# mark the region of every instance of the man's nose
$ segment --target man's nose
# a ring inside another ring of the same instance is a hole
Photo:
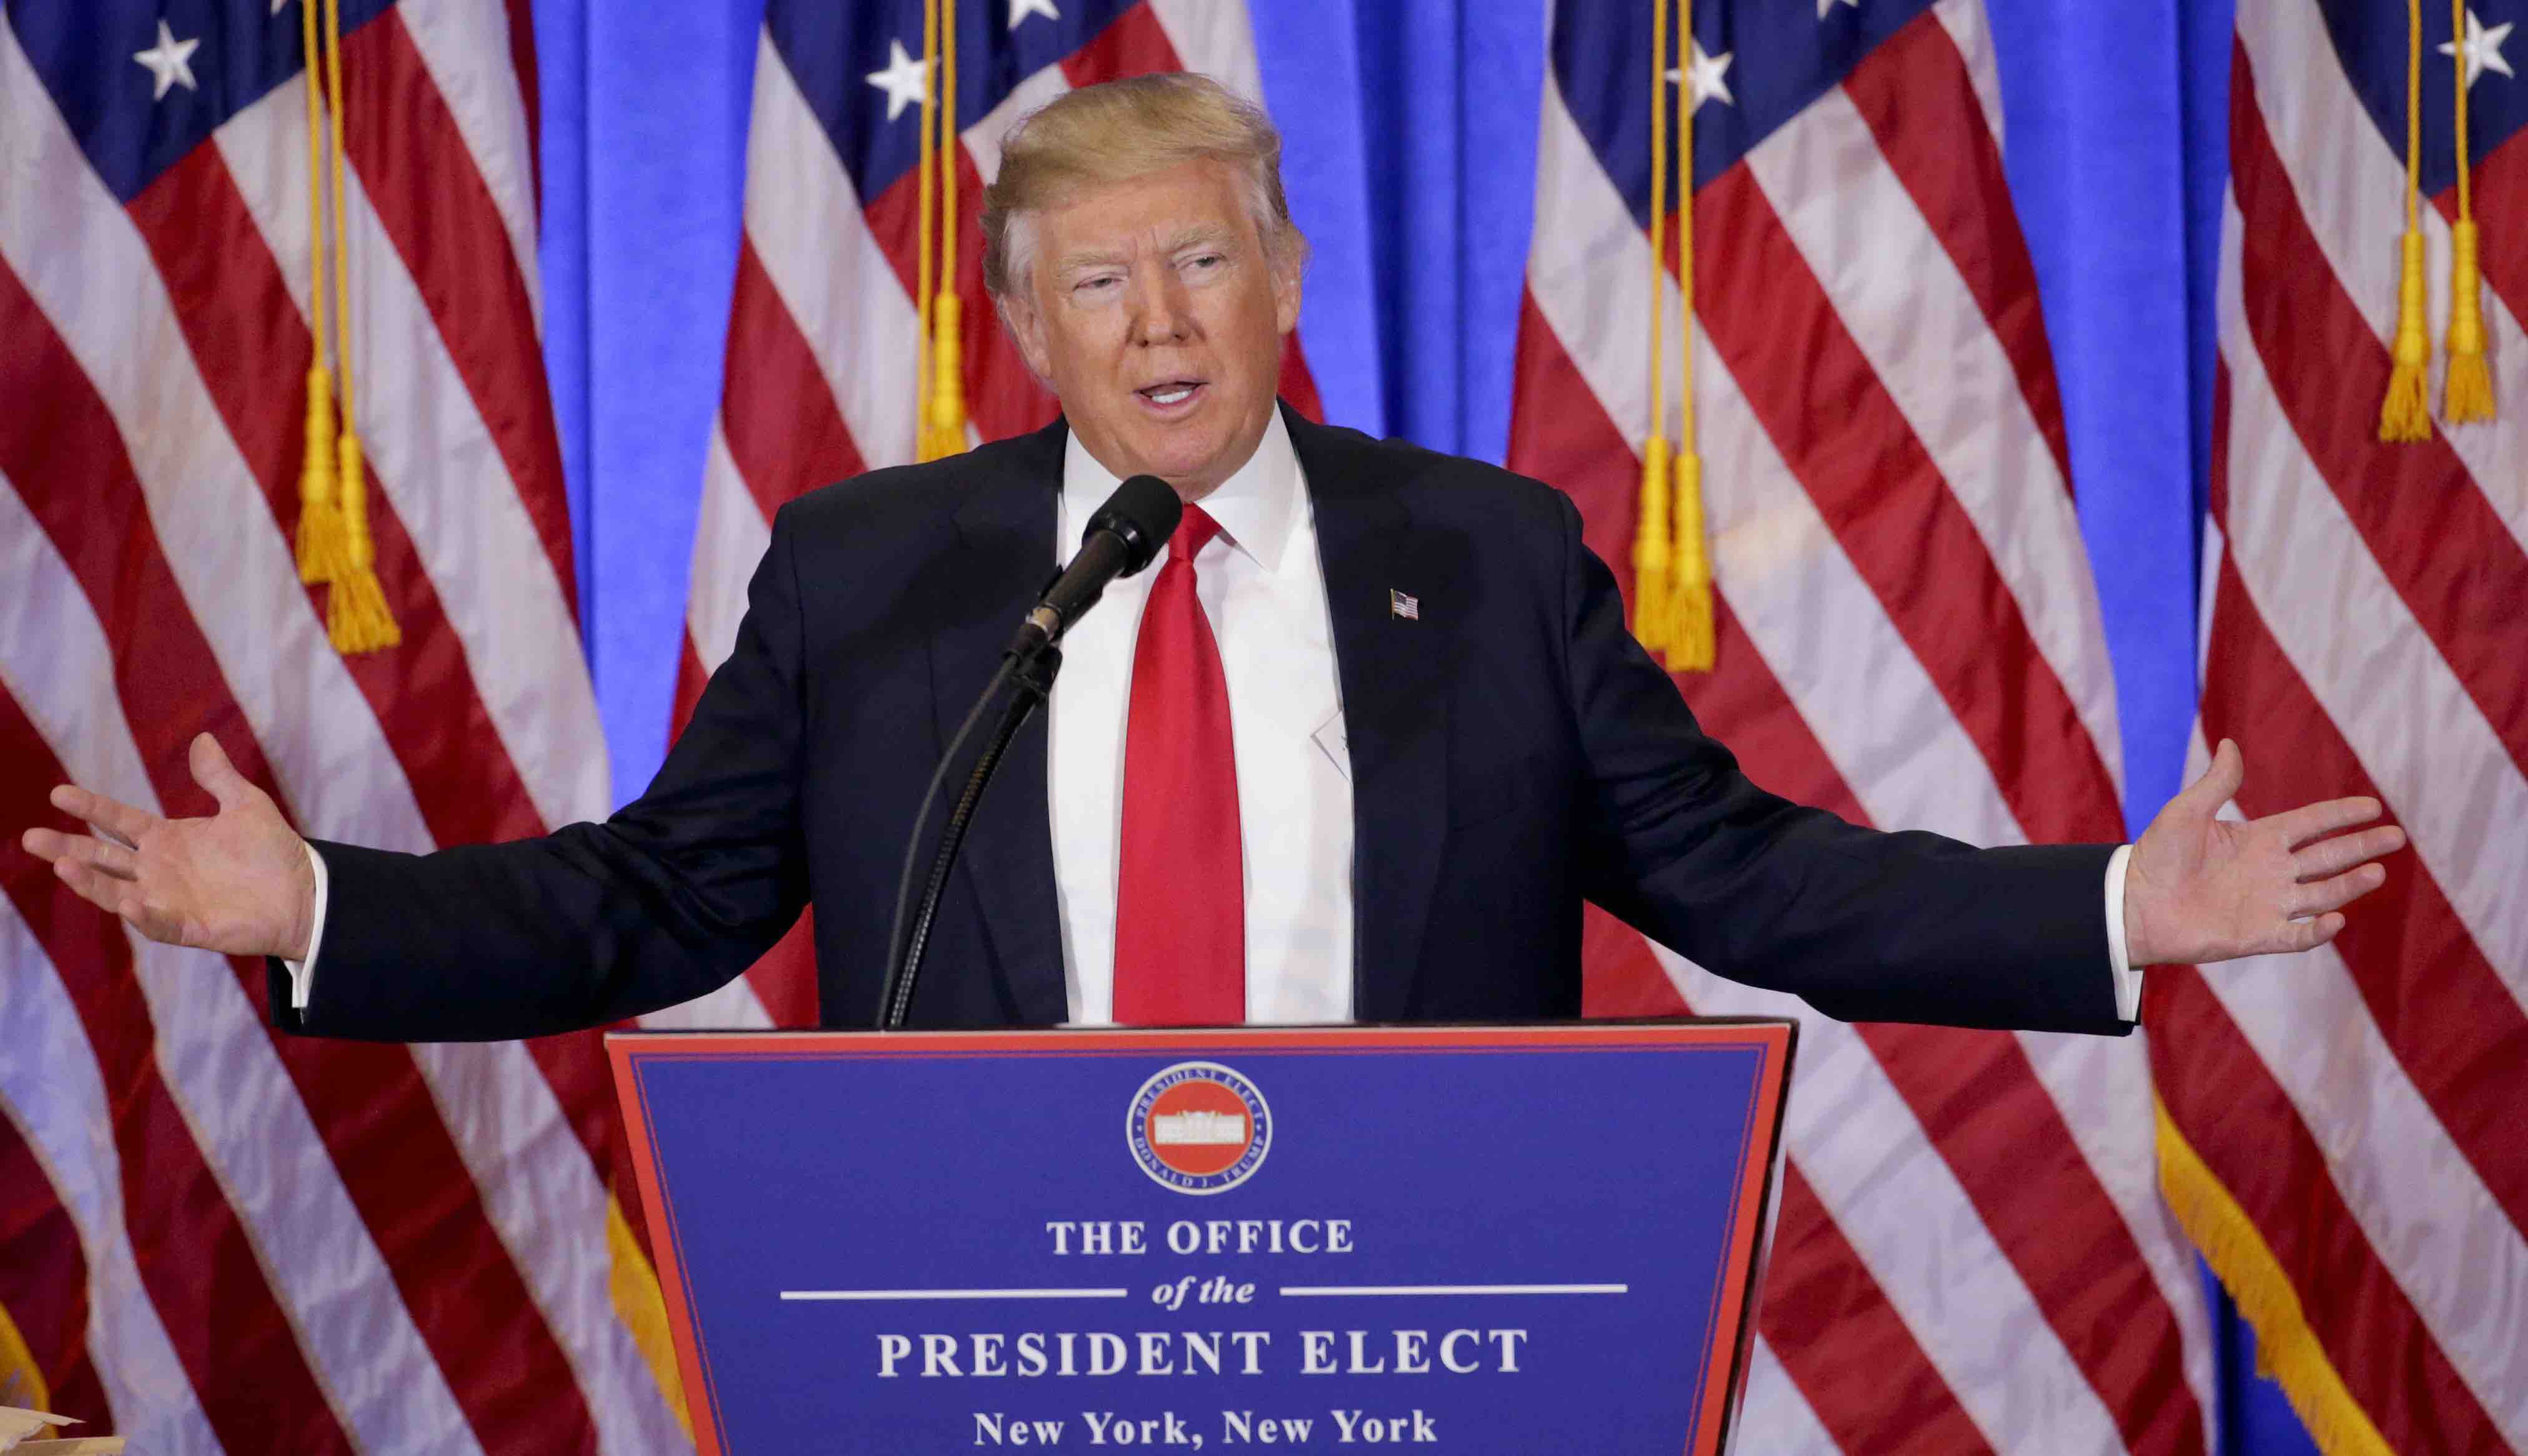
[[[1190,317],[1184,284],[1173,269],[1162,269],[1136,280],[1133,300],[1133,339],[1138,344],[1157,346],[1184,342],[1190,335]]]

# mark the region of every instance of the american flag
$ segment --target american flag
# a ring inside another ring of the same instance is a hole
[[[2528,1020],[2528,676],[2520,671],[2528,579],[2528,4],[2471,0],[2455,36],[2448,5],[2424,6],[2420,179],[2435,353],[2448,314],[2458,66],[2467,70],[2473,181],[2498,419],[2435,429],[2424,442],[2381,444],[2376,428],[2396,332],[2405,179],[2408,39],[2404,6],[2240,0],[2230,69],[2230,164],[2217,295],[2220,358],[2206,560],[2201,744],[2236,738],[2252,767],[2236,807],[2252,816],[2303,797],[2376,795],[2412,837],[2382,892],[2355,908],[2340,939],[2290,963],[2153,972],[2155,1081],[2188,1170],[2169,1187],[2264,1333],[2267,1356],[2334,1449],[2443,1452],[2528,1449],[2528,1138],[2519,1121]]]
[[[1822,0],[1793,4],[1701,2],[1676,76],[1694,109],[1696,394],[1718,625],[1715,670],[1680,680],[1692,706],[1763,785],[1868,824],[1935,830],[1980,844],[2124,838],[2114,688],[2072,494],[2063,412],[2028,256],[2008,197],[1995,58],[1979,0]],[[1798,1014],[1804,1033],[1787,1113],[1787,1163],[1738,1448],[1770,1452],[2204,1452],[2211,1446],[2213,1354],[2193,1262],[2156,1188],[2149,1067],[2142,1036],[2122,1040],[1844,1024],[1713,976],[1600,916],[1591,925],[1591,1012]],[[1652,179],[1647,59],[1655,53],[1649,4],[1560,0],[1553,10],[1509,464],[1576,495],[1595,549],[1627,578],[1642,444],[1654,423],[1646,374]]]
[[[769,0],[760,40],[744,217],[729,326],[725,384],[705,471],[674,721],[680,730],[711,672],[732,650],[751,576],[768,542],[771,513],[797,495],[852,475],[915,458],[919,118],[924,85],[922,4],[910,0],[838,6],[816,0]],[[1000,439],[1047,424],[1057,409],[1003,333],[980,284],[979,194],[998,167],[998,139],[1016,119],[1076,86],[1147,72],[1188,70],[1208,74],[1249,98],[1261,99],[1251,26],[1243,0],[969,0],[958,7],[959,282],[971,440]],[[809,921],[805,919],[709,1012],[726,1025],[816,1024],[817,1007]],[[1314,418],[1319,398],[1294,338],[1284,353],[1282,395]]]
[[[303,17],[294,0],[10,0],[0,37],[0,821],[57,823],[44,793],[66,779],[169,814],[209,811],[186,770],[187,740],[206,730],[312,834],[408,850],[531,834],[606,808],[606,767],[578,628],[569,524],[540,350],[535,72],[525,0],[353,0],[342,7],[348,284],[377,571],[403,637],[399,649],[345,659],[326,640],[324,590],[302,587],[292,556],[312,333]],[[484,1046],[365,1047],[284,1038],[266,1028],[263,965],[148,944],[86,906],[12,845],[0,874],[0,1404],[38,1401],[130,1436],[133,1451],[664,1451],[684,1444],[671,1372],[635,1338],[658,1333],[656,1284],[613,1191],[614,1110],[594,1035]]]

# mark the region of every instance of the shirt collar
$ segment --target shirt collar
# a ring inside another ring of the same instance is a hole
[[[1279,407],[1270,414],[1266,431],[1249,460],[1198,504],[1222,527],[1222,536],[1268,573],[1277,572],[1304,491],[1300,467]],[[1063,554],[1077,547],[1071,539],[1121,482],[1089,452],[1075,432],[1067,435],[1062,485]]]

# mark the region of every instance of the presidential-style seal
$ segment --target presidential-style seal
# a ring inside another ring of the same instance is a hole
[[[1169,1066],[1146,1080],[1130,1103],[1126,1139],[1136,1163],[1153,1180],[1181,1194],[1205,1195],[1223,1192],[1245,1181],[1264,1161],[1271,1141],[1271,1114],[1258,1088],[1240,1073],[1217,1063],[1187,1062]]]

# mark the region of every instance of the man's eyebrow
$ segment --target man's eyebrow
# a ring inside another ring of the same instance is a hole
[[[1097,267],[1117,266],[1129,260],[1124,253],[1112,250],[1084,250],[1065,254],[1055,260],[1054,267],[1057,273],[1071,273]]]

